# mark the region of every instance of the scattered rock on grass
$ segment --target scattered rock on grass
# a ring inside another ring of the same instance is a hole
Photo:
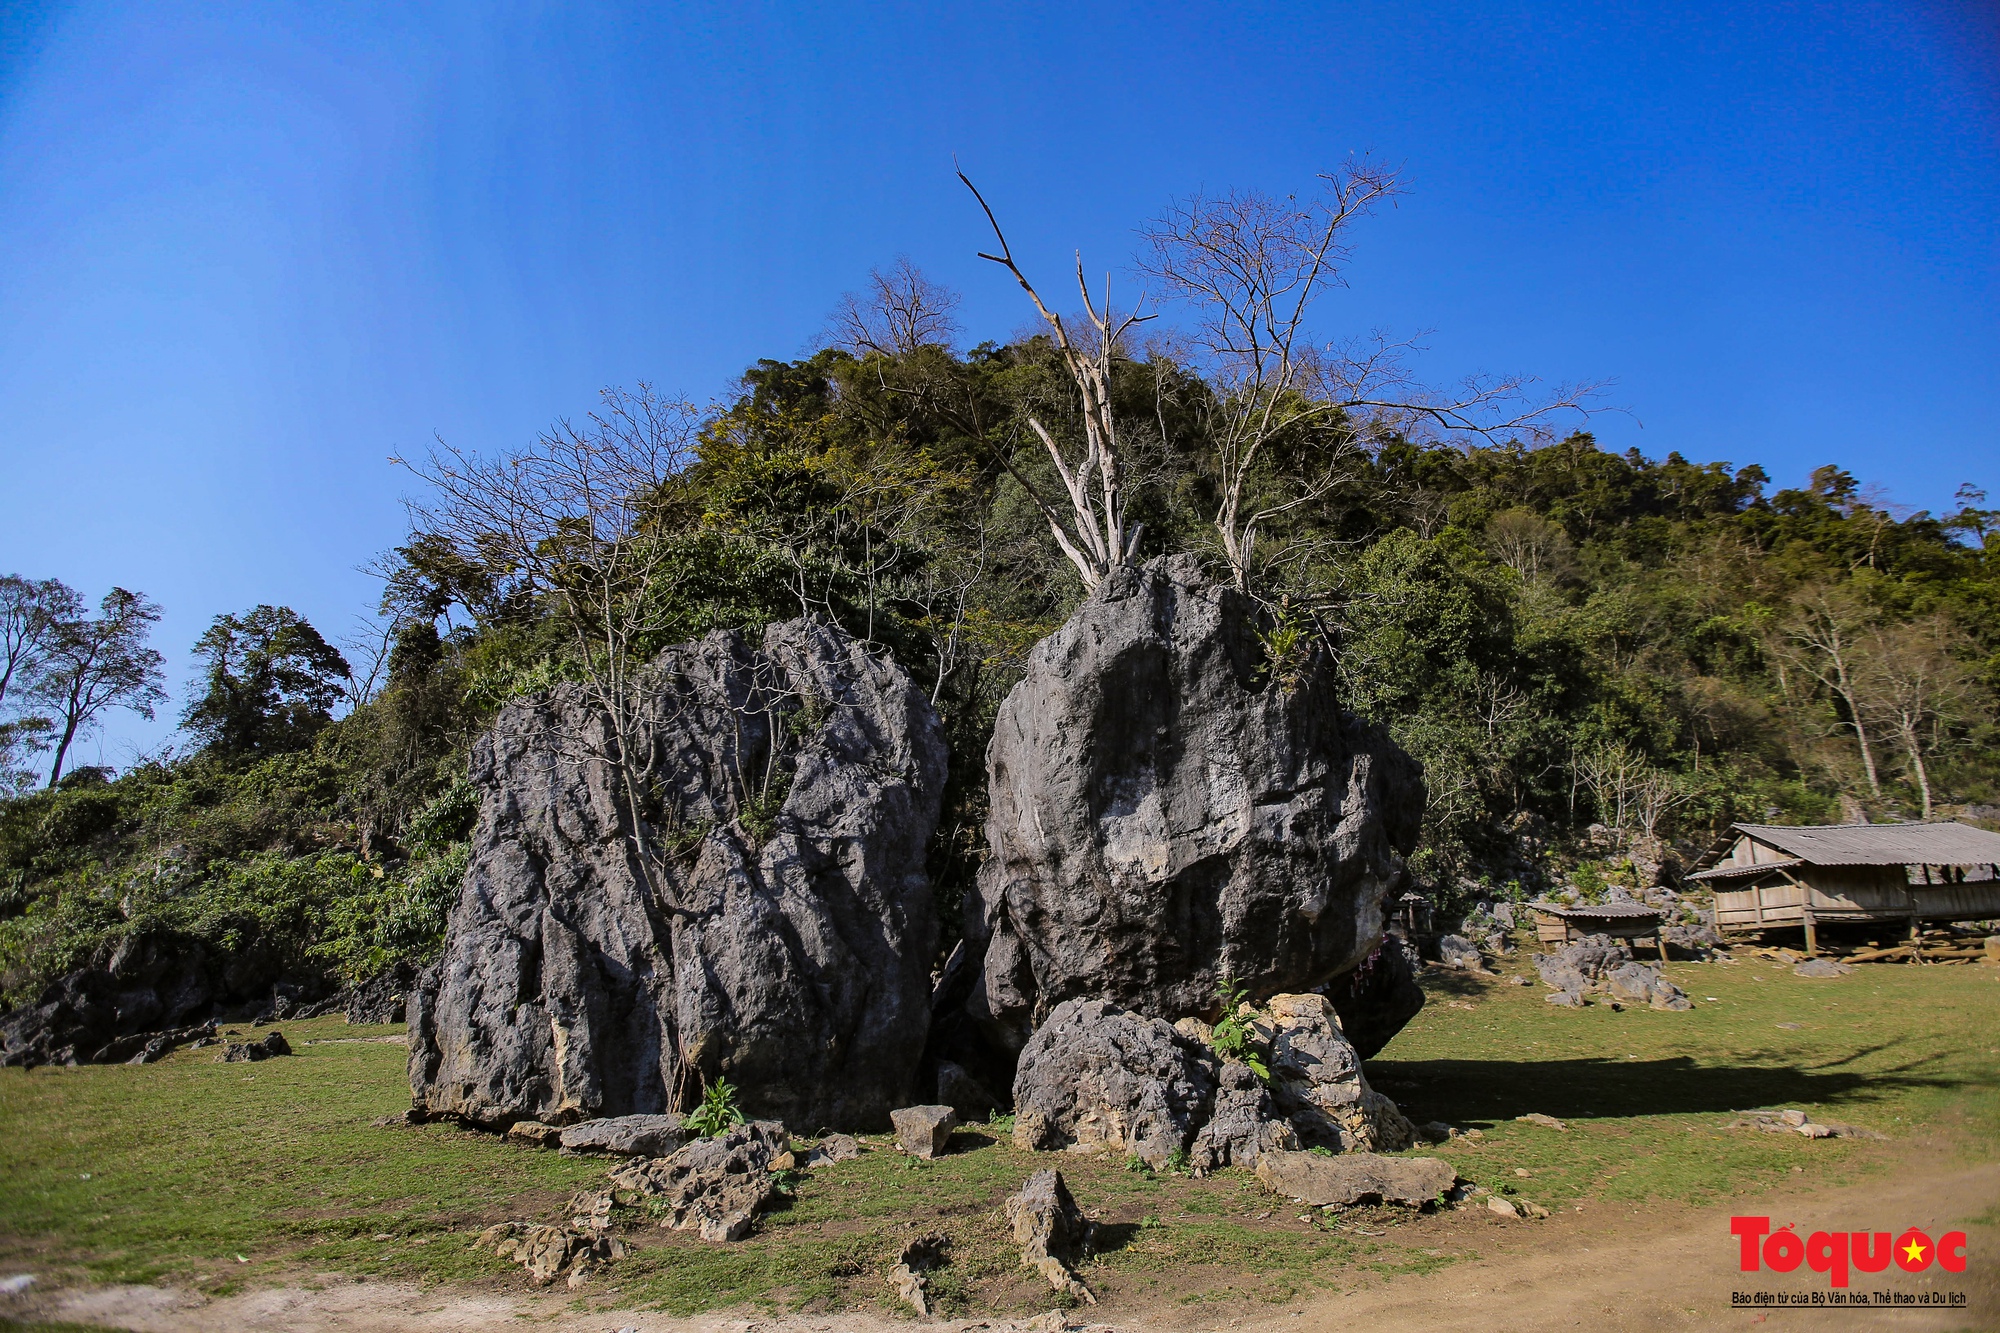
[[[808,1169],[821,1165],[853,1159],[861,1155],[862,1147],[858,1139],[846,1134],[832,1134],[821,1139],[803,1158],[801,1164]]]
[[[1643,1003],[1656,1010],[1669,1011],[1685,1011],[1694,1007],[1683,992],[1661,974],[1657,966],[1635,962],[1627,962],[1609,971],[1604,978],[1605,989],[1615,998],[1633,1003]]]
[[[1518,1218],[1520,1213],[1512,1202],[1498,1195],[1488,1197],[1487,1206],[1489,1211],[1501,1216],[1509,1218]]]
[[[1807,1138],[1848,1138],[1882,1140],[1885,1136],[1875,1131],[1846,1123],[1815,1121],[1805,1112],[1795,1108],[1775,1111],[1763,1110],[1746,1112],[1724,1125],[1725,1129],[1749,1128],[1778,1133],[1795,1133]]]
[[[588,1120],[562,1129],[559,1133],[561,1146],[571,1152],[648,1157],[667,1157],[680,1149],[691,1137],[684,1128],[680,1116],[671,1114],[637,1114]]]
[[[511,1141],[539,1148],[554,1148],[560,1146],[562,1128],[531,1121],[520,1121],[509,1127],[505,1137]]]
[[[1831,959],[1817,958],[1798,963],[1793,969],[1794,975],[1810,978],[1831,978],[1847,975],[1853,972],[1853,966]]]
[[[944,1263],[949,1238],[941,1233],[935,1233],[915,1239],[904,1246],[888,1276],[889,1283],[901,1298],[913,1308],[920,1317],[928,1317],[931,1313],[928,1295],[928,1273]]]
[[[1327,1155],[1309,1152],[1267,1151],[1258,1157],[1256,1177],[1278,1195],[1311,1205],[1344,1207],[1369,1201],[1420,1207],[1434,1202],[1456,1182],[1456,1169],[1441,1159],[1425,1157],[1393,1157],[1370,1153]]]
[[[1017,1243],[1022,1247],[1022,1263],[1039,1271],[1055,1291],[1095,1305],[1096,1298],[1073,1270],[1088,1253],[1092,1230],[1058,1171],[1046,1168],[1033,1174],[1018,1193],[1006,1200],[1005,1213]]]
[[[1516,1117],[1517,1122],[1532,1124],[1562,1132],[1566,1132],[1566,1127],[1564,1123],[1551,1116],[1541,1113],[1529,1113]]]
[[[217,1062],[257,1062],[280,1056],[289,1056],[294,1053],[281,1032],[272,1031],[256,1042],[226,1044],[224,1050],[217,1058]]]
[[[923,1105],[892,1110],[891,1115],[899,1146],[912,1155],[925,1160],[934,1159],[944,1153],[951,1134],[959,1125],[958,1115],[952,1107],[945,1105]]]
[[[1484,963],[1479,948],[1471,941],[1461,936],[1449,934],[1438,937],[1439,960],[1446,966],[1475,971],[1484,971]]]
[[[717,1137],[696,1140],[665,1159],[638,1161],[612,1171],[610,1178],[614,1190],[662,1198],[667,1212],[661,1225],[675,1229],[697,1229],[703,1239],[718,1243],[738,1240],[748,1233],[758,1212],[778,1193],[773,1170],[774,1159],[789,1151],[789,1140],[782,1125],[759,1120],[736,1127]]]

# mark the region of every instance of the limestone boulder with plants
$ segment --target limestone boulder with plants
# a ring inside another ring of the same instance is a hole
[[[1100,999],[1167,1021],[1213,1013],[1218,982],[1236,977],[1256,996],[1314,988],[1358,967],[1382,940],[1385,896],[1400,883],[1425,805],[1420,768],[1383,732],[1343,710],[1321,640],[1300,615],[1265,611],[1231,585],[1208,578],[1192,556],[1174,556],[1112,571],[1062,627],[1034,648],[1021,681],[1001,705],[989,747],[989,845],[966,935],[984,956],[965,1008],[993,1044],[1017,1053],[1041,1021],[1067,999]]]
[[[522,1119],[551,1124],[695,1109],[705,1089],[727,1080],[748,1114],[808,1127],[885,1128],[892,1108],[910,1103],[929,1024],[930,972],[938,930],[925,860],[945,775],[945,749],[936,711],[906,673],[832,626],[806,618],[772,625],[760,639],[725,631],[667,651],[623,681],[615,698],[577,681],[510,701],[475,749],[470,770],[481,799],[470,859],[437,969],[410,998],[410,1082],[418,1110],[498,1127]]]

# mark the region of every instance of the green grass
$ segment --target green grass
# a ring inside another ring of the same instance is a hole
[[[1431,1004],[1369,1072],[1414,1118],[1482,1128],[1484,1140],[1439,1148],[1470,1179],[1555,1208],[1603,1208],[1659,1199],[1698,1203],[1781,1179],[1837,1183],[1886,1169],[1903,1145],[1721,1130],[1732,1110],[1789,1105],[1892,1135],[1943,1139],[1969,1158],[1992,1155],[2000,1137],[2000,977],[1986,967],[1872,967],[1840,980],[1810,982],[1763,963],[1671,967],[1699,1007],[1691,1013],[1554,1009],[1533,989],[1470,977],[1434,976]],[[283,1027],[299,1055],[250,1066],[216,1064],[210,1051],[184,1051],[157,1066],[0,1071],[0,1125],[11,1169],[0,1180],[0,1264],[97,1281],[173,1281],[211,1292],[323,1273],[518,1288],[520,1271],[468,1246],[469,1236],[495,1220],[556,1218],[570,1192],[602,1183],[605,1166],[442,1126],[375,1127],[408,1104],[402,1046],[364,1039],[394,1033],[325,1020]],[[648,1227],[630,1234],[639,1249],[583,1291],[583,1304],[648,1305],[680,1313],[742,1302],[824,1308],[891,1300],[882,1275],[903,1241],[930,1231],[951,1237],[951,1263],[933,1281],[946,1310],[1046,1307],[1050,1293],[1018,1265],[998,1209],[1031,1170],[1053,1162],[1103,1229],[1107,1251],[1084,1274],[1101,1295],[1167,1302],[1285,1301],[1298,1293],[1435,1270],[1473,1253],[1488,1217],[1412,1218],[1386,1210],[1307,1218],[1238,1171],[1202,1181],[1127,1169],[1124,1162],[1016,1153],[999,1127],[961,1131],[946,1158],[921,1164],[884,1150],[814,1172],[749,1241],[725,1247]],[[1530,1110],[1562,1118],[1567,1134],[1515,1122]]]

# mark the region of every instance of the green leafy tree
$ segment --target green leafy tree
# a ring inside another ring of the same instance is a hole
[[[233,757],[262,756],[303,748],[329,722],[350,674],[348,662],[312,625],[289,608],[260,605],[241,615],[218,615],[197,643],[194,652],[203,665],[204,693],[187,707],[181,724],[215,754]]]
[[[160,615],[159,607],[140,594],[114,587],[101,601],[98,616],[73,616],[59,621],[51,631],[41,670],[29,697],[50,709],[56,736],[49,785],[59,782],[67,755],[76,741],[89,735],[107,710],[121,706],[151,720],[156,706],[167,699],[161,683],[163,656],[145,644]]]

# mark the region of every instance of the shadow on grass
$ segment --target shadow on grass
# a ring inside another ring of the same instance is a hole
[[[1909,1089],[1956,1087],[1972,1081],[1963,1077],[1921,1072],[1923,1062],[1885,1071],[1860,1072],[1832,1067],[1811,1068],[1794,1065],[1711,1066],[1680,1056],[1642,1061],[1590,1058],[1506,1061],[1493,1060],[1369,1061],[1369,1081],[1396,1099],[1413,1121],[1439,1119],[1458,1124],[1497,1123],[1534,1111],[1563,1118],[1605,1118],[1675,1114],[1718,1113],[1790,1103],[1863,1104]]]
[[[1101,1222],[1092,1227],[1090,1245],[1092,1253],[1100,1255],[1114,1253],[1128,1247],[1144,1228],[1142,1224],[1125,1222]]]
[[[1480,997],[1486,995],[1502,981],[1497,974],[1474,972],[1462,969],[1426,966],[1418,980],[1427,997],[1441,995],[1457,998]]]

